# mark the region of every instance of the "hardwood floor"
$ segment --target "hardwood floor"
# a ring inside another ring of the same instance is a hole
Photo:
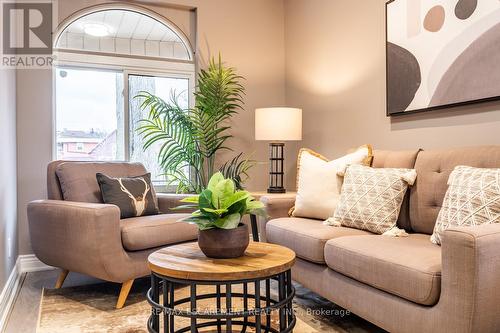
[[[21,288],[7,322],[5,333],[35,333],[38,319],[42,288],[54,288],[55,283],[59,274],[59,270],[46,271],[27,273],[22,277]],[[76,273],[70,273],[64,282],[64,286],[74,286],[99,282],[99,280]]]

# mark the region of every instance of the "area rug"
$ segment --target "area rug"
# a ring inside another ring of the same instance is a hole
[[[149,285],[149,279],[142,279],[135,282],[124,308],[119,310],[114,309],[120,285],[110,283],[106,283],[58,289],[44,289],[41,302],[37,333],[147,333],[146,322],[150,312],[150,307],[146,300],[145,295]],[[346,332],[364,333],[369,332],[385,332],[379,328],[304,288],[296,283],[296,296],[294,302],[294,308],[297,318],[297,323],[294,330],[295,333]],[[176,297],[186,297],[189,291],[187,287],[179,286],[176,289]],[[176,319],[176,329],[190,325],[186,319]],[[213,291],[208,287],[198,287],[198,294]],[[212,304],[200,302],[198,308],[210,309]],[[236,298],[234,308],[242,307]],[[213,332],[211,329],[205,329],[198,332]],[[234,332],[239,332],[239,326],[234,326]],[[276,317],[274,313],[272,322],[276,323]],[[249,333],[254,332],[253,328],[248,330]]]

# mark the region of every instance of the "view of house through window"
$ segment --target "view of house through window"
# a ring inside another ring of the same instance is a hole
[[[155,183],[162,184],[166,182],[157,158],[161,144],[157,143],[147,151],[143,149],[145,140],[137,131],[141,120],[147,118],[149,112],[140,108],[142,100],[135,97],[142,92],[149,92],[167,101],[171,101],[174,97],[181,108],[185,109],[189,107],[189,79],[182,77],[160,77],[144,75],[128,75],[129,135],[126,137],[123,73],[104,70],[67,68],[58,68],[56,75],[56,100],[57,124],[56,129],[57,159],[86,161],[95,160],[103,161],[118,160],[127,160],[143,163],[147,170],[151,172]],[[126,144],[129,148],[128,159],[125,152]]]
[[[186,40],[174,28],[159,20],[137,11],[117,9],[109,9],[90,13],[82,16],[67,25],[59,35],[55,47],[58,59],[55,71],[55,115],[56,121],[55,144],[56,158],[60,160],[99,161],[123,160],[141,162],[152,175],[152,179],[155,185],[164,185],[167,181],[158,162],[158,153],[161,148],[161,142],[144,151],[144,140],[137,130],[140,125],[140,120],[148,117],[148,110],[141,110],[140,106],[142,101],[135,96],[144,91],[155,95],[167,101],[171,101],[174,95],[180,107],[185,108],[189,107],[193,89],[195,68],[190,49]],[[99,34],[95,33],[96,27],[100,29]]]
[[[59,68],[56,71],[56,131],[57,159],[64,160],[79,160],[83,161],[94,160],[124,160],[123,123],[123,74],[118,72],[98,70]]]

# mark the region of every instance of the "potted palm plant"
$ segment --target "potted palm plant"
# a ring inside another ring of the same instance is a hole
[[[183,221],[197,224],[199,231],[198,242],[201,249],[207,257],[216,258],[235,258],[243,255],[249,243],[249,233],[248,226],[241,222],[243,215],[250,214],[265,215],[264,206],[260,201],[255,201],[248,191],[236,189],[233,179],[225,178],[221,172],[217,172],[210,179],[206,188],[202,190],[200,194],[180,200],[186,205],[178,206],[179,209],[189,208],[197,210]]]
[[[138,132],[144,137],[144,149],[148,149],[159,142],[161,147],[158,153],[158,159],[168,181],[177,185],[177,193],[200,193],[208,184],[209,177],[218,171],[234,181],[237,188],[242,189],[247,173],[253,162],[245,158],[240,154],[223,163],[217,164],[220,159],[217,154],[223,150],[231,150],[226,143],[231,137],[229,120],[242,109],[243,102],[244,88],[240,81],[244,79],[237,74],[235,69],[224,65],[219,54],[218,62],[213,57],[209,62],[208,68],[201,70],[198,76],[194,107],[186,109],[181,107],[179,101],[179,95],[172,94],[171,101],[165,101],[159,97],[147,92],[140,93],[136,98],[144,99],[140,107],[148,112],[148,117],[140,121]]]

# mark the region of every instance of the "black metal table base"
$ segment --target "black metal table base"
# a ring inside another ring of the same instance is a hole
[[[148,320],[148,331],[154,333],[180,333],[187,332],[196,333],[199,329],[211,327],[216,328],[218,333],[224,332],[238,332],[245,333],[248,327],[254,327],[256,333],[280,333],[293,332],[296,320],[292,305],[295,290],[292,284],[291,270],[267,278],[232,281],[200,281],[180,280],[151,273],[151,287],[148,291],[147,296],[148,301],[152,307],[152,313]],[[175,299],[175,284],[189,285],[190,290],[190,297]],[[197,302],[206,299],[214,301],[215,308],[208,311],[197,311]],[[198,295],[196,286],[215,286],[215,292]],[[176,317],[190,318],[190,325],[181,328],[175,327]],[[271,294],[271,280],[276,280],[278,284],[278,296],[276,300]],[[234,299],[242,299],[243,309],[236,311],[232,308]],[[278,315],[278,321],[271,325],[271,315],[275,311]],[[233,286],[242,286],[242,292],[233,292]],[[255,308],[249,308],[249,299],[254,299]],[[249,292],[249,285],[253,285],[253,293]],[[162,305],[159,298],[162,293]]]

